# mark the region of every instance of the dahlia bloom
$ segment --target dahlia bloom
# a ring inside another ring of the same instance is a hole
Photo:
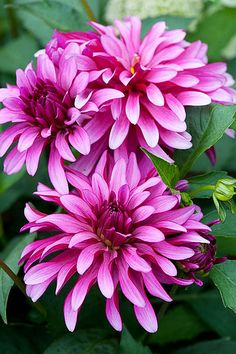
[[[4,171],[8,174],[16,173],[21,169],[24,163],[29,174],[34,175],[38,167],[40,157],[47,144],[50,148],[48,166],[49,176],[55,188],[62,193],[68,193],[68,186],[64,170],[63,161],[75,162],[76,158],[73,154],[73,149],[86,156],[90,151],[90,139],[83,125],[90,119],[86,112],[96,109],[91,102],[84,105],[82,115],[74,106],[74,101],[77,94],[85,89],[89,81],[89,72],[82,71],[85,61],[87,69],[89,58],[82,54],[84,47],[76,43],[69,43],[64,49],[55,65],[44,51],[40,51],[37,58],[36,71],[30,63],[25,70],[18,69],[16,73],[17,79],[17,84],[0,90],[0,101],[5,106],[0,111],[0,123],[14,123],[0,134],[0,156],[4,155],[13,143],[13,148],[4,160]],[[121,97],[120,93],[110,89],[114,93],[114,97]]]
[[[67,296],[64,305],[64,318],[69,331],[73,331],[76,325],[77,317],[86,296],[92,286],[96,284],[106,299],[106,316],[111,325],[120,332],[122,328],[122,321],[119,309],[119,292],[133,304],[136,317],[143,328],[149,332],[155,332],[158,325],[156,315],[148,297],[148,293],[165,301],[172,301],[165,288],[166,284],[190,285],[195,281],[191,275],[181,279],[177,268],[178,262],[190,260],[196,254],[192,245],[210,243],[205,237],[210,228],[200,222],[199,210],[196,206],[180,207],[180,194],[172,195],[153,169],[148,170],[141,160],[137,163],[136,155],[132,152],[128,158],[124,155],[114,159],[108,152],[104,152],[93,174],[88,177],[67,167],[66,175],[74,191],[63,195],[40,184],[37,194],[46,201],[55,203],[64,209],[64,213],[46,215],[27,204],[25,214],[29,222],[22,230],[30,228],[32,232],[37,231],[56,231],[55,235],[29,244],[23,251],[21,262],[26,262],[24,269],[27,294],[35,301],[45,292],[50,283],[56,281],[56,295],[73,275],[75,279],[75,284]]]
[[[83,112],[83,106],[89,102],[105,114],[98,114],[91,109],[90,114],[93,118],[85,126],[94,144],[108,132],[109,138],[109,148],[118,149],[127,138],[130,131],[137,136],[140,145],[157,155],[166,158],[163,151],[175,149],[187,149],[191,147],[191,136],[186,131],[185,116],[186,118],[185,106],[198,106],[207,105],[211,102],[230,104],[236,102],[236,91],[229,87],[234,82],[232,78],[226,71],[226,64],[222,63],[207,64],[207,45],[198,41],[191,44],[184,40],[186,33],[182,30],[168,31],[164,22],[159,22],[154,25],[145,37],[141,40],[141,21],[136,17],[130,17],[123,21],[115,21],[115,27],[91,23],[92,27],[97,30],[99,37],[91,39],[85,54],[92,60],[93,67],[88,66],[83,70],[90,73],[90,82],[84,90],[76,96],[75,105],[79,112]],[[68,42],[76,41],[76,35],[68,35]],[[109,91],[108,88],[120,93],[120,97],[114,98],[113,91]],[[57,40],[57,53],[60,48],[60,40]],[[60,34],[55,34],[54,40]]]

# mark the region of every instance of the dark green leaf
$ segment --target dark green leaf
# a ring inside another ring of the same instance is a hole
[[[86,14],[84,11],[80,1],[75,0],[67,2],[60,0],[55,0],[51,1],[38,2],[32,1],[18,1],[17,6],[19,10],[23,10],[30,13],[33,17],[37,17],[40,21],[37,22],[43,21],[46,26],[43,27],[44,29],[49,27],[53,30],[55,28],[62,31],[74,31],[72,30],[82,31],[88,29],[86,22],[88,19]],[[29,23],[29,19],[25,19],[28,20],[28,27],[30,26],[33,31],[37,36],[38,27],[34,26],[31,18]],[[33,25],[36,29],[34,31]],[[21,19],[24,21],[24,18]]]
[[[175,188],[176,183],[179,179],[179,168],[175,164],[171,164],[164,160],[154,155],[147,151],[148,150],[142,149],[151,160],[159,174],[163,181],[167,186],[171,188]]]
[[[126,328],[124,328],[122,332],[120,347],[119,354],[150,354],[152,353],[148,347],[145,347],[140,343],[134,340],[134,339]]]
[[[203,332],[208,330],[208,328],[204,322],[186,305],[179,305],[173,309],[169,310],[160,322],[158,332],[150,336],[149,341],[150,344],[159,344],[163,345],[167,343],[171,343],[183,340],[189,340],[197,336]]]
[[[19,270],[20,266],[18,264],[19,259],[23,249],[27,244],[34,240],[36,234],[31,234],[29,235],[22,235],[17,238],[17,243],[15,240],[8,244],[7,248],[4,252],[3,260],[14,273],[17,274]],[[6,312],[8,297],[11,289],[13,285],[13,282],[9,276],[0,268],[0,313],[2,318],[5,323],[7,323],[7,317]]]
[[[24,69],[27,64],[32,60],[34,54],[38,49],[37,44],[34,39],[29,35],[26,34],[8,43],[4,46],[0,48],[0,66],[2,72],[10,73],[14,73],[17,68],[22,68]]]
[[[116,354],[118,347],[118,342],[103,330],[95,330],[91,329],[86,331],[81,330],[72,334],[68,334],[55,341],[45,350],[44,354],[106,354]]]
[[[187,113],[187,119],[188,131],[192,136],[192,140],[193,146],[190,150],[182,151],[178,150],[175,155],[177,165],[181,167],[180,170],[180,178],[184,177],[191,168],[196,159],[205,151],[217,142],[222,136],[227,128],[234,122],[236,109],[236,105],[229,106],[225,106],[215,104],[203,107],[192,107],[188,108]]]
[[[221,299],[219,294],[216,289],[212,291],[208,292],[209,296],[204,298],[200,296],[196,297],[193,301],[189,301],[189,304],[196,312],[201,318],[207,324],[222,337],[226,337],[230,336],[231,339],[236,339],[236,330],[235,332],[236,324],[236,315],[231,311],[223,307]]]
[[[236,256],[236,215],[231,213],[230,211],[226,211],[226,218],[224,223],[214,224],[216,225],[211,226],[212,232],[212,234],[216,237],[217,241],[217,253],[220,255],[232,256]],[[213,211],[209,213],[203,218],[203,222],[206,223],[210,222],[218,218],[216,211]]]
[[[196,191],[200,188],[207,185],[215,185],[218,180],[222,178],[226,178],[228,176],[227,172],[223,171],[213,171],[208,173],[188,178],[189,187],[188,190],[189,193]],[[195,195],[198,198],[211,198],[212,196],[212,191],[210,190],[204,190],[206,191],[201,191]]]
[[[208,44],[208,56],[211,61],[216,61],[222,58],[222,51],[236,31],[236,8],[224,8],[216,12],[210,13],[205,15],[199,23],[194,33],[190,34],[188,38],[191,42],[199,39]]]
[[[194,345],[186,348],[182,348],[178,350],[173,352],[172,354],[232,354],[236,352],[236,341],[231,341],[227,339],[224,339],[220,340],[216,340],[201,342]]]
[[[236,312],[236,261],[230,261],[230,260],[220,264],[216,265],[210,272],[210,276],[216,286],[220,292],[224,306],[229,308],[235,312]]]
[[[3,173],[0,173],[0,194],[3,193],[17,182],[22,178],[25,173],[25,171],[23,168],[20,172],[12,175],[7,175]]]

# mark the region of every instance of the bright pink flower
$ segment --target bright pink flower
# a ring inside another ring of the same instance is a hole
[[[4,161],[4,171],[8,174],[19,172],[25,162],[29,174],[34,175],[38,167],[39,159],[46,145],[50,145],[50,151],[48,167],[49,175],[54,187],[62,193],[68,193],[68,187],[63,167],[63,159],[72,162],[77,161],[72,152],[72,148],[85,155],[90,152],[90,140],[86,131],[83,127],[84,123],[88,118],[86,114],[86,109],[90,109],[89,104],[84,106],[83,116],[74,107],[74,100],[79,91],[83,91],[88,84],[89,76],[87,72],[77,72],[83,64],[84,57],[78,44],[74,43],[68,45],[61,56],[57,67],[45,53],[41,53],[37,58],[36,71],[30,63],[25,70],[18,69],[16,73],[17,77],[17,85],[8,87],[0,90],[0,101],[5,106],[0,111],[0,123],[14,123],[0,134],[0,156],[3,156],[12,145],[14,146]]]
[[[180,195],[171,195],[153,169],[148,170],[140,159],[138,166],[135,153],[130,154],[129,158],[124,157],[116,158],[116,163],[105,151],[93,173],[89,178],[78,172],[67,168],[66,177],[75,190],[64,196],[40,184],[37,194],[44,200],[55,203],[64,209],[65,213],[46,215],[26,205],[25,214],[29,222],[22,230],[31,229],[31,231],[56,231],[57,235],[29,244],[23,252],[21,262],[25,261],[25,282],[27,286],[27,294],[35,301],[45,292],[50,283],[57,281],[56,294],[73,275],[77,275],[76,283],[65,300],[64,309],[65,322],[69,330],[73,331],[76,325],[78,313],[88,292],[93,285],[98,284],[99,289],[106,299],[106,315],[111,325],[119,332],[122,328],[122,322],[119,310],[118,290],[134,305],[134,311],[138,321],[148,332],[155,332],[157,328],[157,319],[147,293],[166,301],[171,301],[164,284],[178,284],[186,287],[194,282],[193,277],[179,278],[177,266],[179,262],[190,259],[196,253],[191,245],[208,242],[203,236],[211,229],[200,222],[198,215],[199,211],[196,206],[180,207]],[[50,255],[50,260],[44,259]]]
[[[164,150],[179,149],[187,149],[191,147],[191,137],[186,131],[185,116],[186,118],[185,106],[198,106],[207,105],[211,102],[226,104],[236,103],[236,91],[229,87],[234,82],[231,76],[226,73],[226,64],[220,63],[207,64],[207,46],[199,41],[190,44],[184,40],[186,33],[182,30],[167,31],[165,22],[159,22],[154,25],[145,37],[141,40],[141,21],[135,17],[131,17],[122,22],[117,20],[114,27],[91,23],[99,35],[99,39],[90,35],[91,42],[86,53],[93,61],[94,68],[83,68],[90,73],[90,83],[83,92],[77,95],[74,105],[81,111],[90,94],[89,101],[107,113],[100,116],[94,115],[94,119],[88,122],[86,128],[92,132],[94,142],[101,138],[109,130],[109,147],[116,150],[125,141],[131,128],[135,127],[134,132],[138,137],[139,145],[147,148],[155,154],[163,156],[162,146]],[[60,45],[64,46],[66,41],[81,41],[81,35],[72,34],[64,35],[56,33],[54,38],[58,52]],[[113,89],[118,90],[122,96],[115,99]]]

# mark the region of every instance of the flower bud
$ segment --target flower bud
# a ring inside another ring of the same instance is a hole
[[[221,201],[228,201],[232,199],[235,194],[235,189],[234,191],[236,184],[236,180],[234,179],[220,179],[216,184],[214,194],[215,198]]]

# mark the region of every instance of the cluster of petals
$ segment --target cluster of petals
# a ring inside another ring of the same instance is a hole
[[[18,69],[16,73],[16,86],[9,85],[4,89],[0,89],[0,101],[5,106],[0,111],[0,123],[14,123],[0,134],[0,156],[4,155],[9,148],[13,145],[4,162],[4,171],[8,174],[17,173],[25,163],[27,171],[30,175],[34,175],[37,170],[41,154],[48,144],[49,152],[48,169],[50,178],[55,188],[62,193],[68,193],[68,186],[64,171],[64,160],[71,163],[76,161],[73,150],[85,155],[90,153],[90,139],[86,131],[83,127],[88,120],[86,113],[89,109],[88,104],[84,109],[82,116],[74,106],[75,96],[88,85],[89,73],[78,71],[83,68],[83,47],[72,43],[65,48],[58,61],[54,63],[44,51],[39,52],[36,60],[36,70],[30,63],[25,70]]]
[[[234,82],[231,76],[226,71],[226,64],[222,62],[207,64],[207,45],[199,41],[189,43],[184,40],[186,33],[182,30],[167,30],[165,22],[159,22],[155,24],[142,40],[141,37],[141,20],[136,17],[130,17],[123,21],[115,20],[115,26],[105,26],[95,23],[91,23],[92,27],[97,30],[98,35],[91,33],[87,35],[87,43],[90,43],[86,53],[91,60],[86,70],[90,73],[91,81],[84,91],[77,95],[74,106],[81,110],[88,101],[99,105],[99,112],[103,111],[107,113],[102,115],[91,112],[94,116],[88,127],[93,142],[104,136],[106,130],[109,136],[108,144],[111,149],[116,149],[121,146],[127,137],[130,130],[134,130],[139,140],[139,144],[154,153],[167,159],[165,152],[174,149],[187,149],[191,147],[191,136],[187,133],[185,120],[186,116],[185,106],[202,106],[214,102],[224,104],[231,104],[236,102],[236,91],[230,87]],[[61,34],[57,32],[48,47],[47,52],[52,55],[57,56],[65,45],[72,42],[80,42],[86,39],[75,33]],[[114,90],[118,90],[115,98]],[[103,93],[98,99],[99,92]]]
[[[149,299],[150,295],[166,301],[172,300],[167,291],[168,284],[176,284],[184,286],[192,284],[195,280],[188,271],[190,264],[196,264],[194,257],[199,254],[199,246],[211,243],[207,237],[210,228],[201,222],[202,213],[195,205],[182,207],[180,194],[172,195],[154,169],[147,168],[147,164],[142,159],[138,162],[135,154],[123,155],[115,154],[115,159],[105,150],[95,170],[89,177],[71,168],[66,169],[66,176],[74,190],[67,194],[61,194],[54,190],[40,184],[36,193],[45,201],[54,203],[63,208],[64,212],[47,215],[35,209],[30,205],[26,205],[25,214],[29,222],[22,230],[55,232],[55,235],[29,244],[22,253],[21,262],[26,262],[24,268],[27,294],[35,301],[43,294],[52,282],[56,282],[56,295],[73,276],[75,283],[65,299],[64,314],[66,325],[71,332],[75,329],[78,314],[90,288],[96,284],[106,299],[106,316],[111,325],[120,332],[122,328],[122,321],[119,309],[119,298],[121,294],[133,304],[136,317],[140,324],[149,332],[155,332],[158,326],[156,315]],[[182,270],[181,276],[178,270],[179,266]]]
[[[171,161],[172,149],[187,149],[191,147],[191,136],[186,130],[186,115],[185,106],[202,106],[213,102],[228,104],[236,102],[235,90],[229,87],[233,84],[233,79],[226,71],[226,65],[222,63],[207,64],[207,46],[199,41],[191,44],[184,40],[186,33],[182,30],[168,30],[164,22],[157,22],[141,40],[141,20],[136,17],[130,17],[122,21],[115,21],[115,26],[105,26],[95,23],[90,24],[97,32],[74,32],[64,33],[56,32],[44,50],[38,52],[35,70],[30,63],[25,70],[18,69],[16,74],[17,78],[15,86],[9,85],[0,91],[0,100],[5,108],[0,110],[0,124],[13,123],[0,134],[0,157],[12,147],[4,162],[4,169],[7,174],[17,173],[25,163],[29,175],[35,175],[41,154],[45,147],[49,146],[49,158],[48,167],[50,179],[57,190],[62,193],[68,193],[68,186],[63,166],[65,160],[71,163],[77,160],[72,151],[77,151],[83,155],[90,154],[94,163],[106,148],[116,149],[133,137],[143,147],[167,160]]]

